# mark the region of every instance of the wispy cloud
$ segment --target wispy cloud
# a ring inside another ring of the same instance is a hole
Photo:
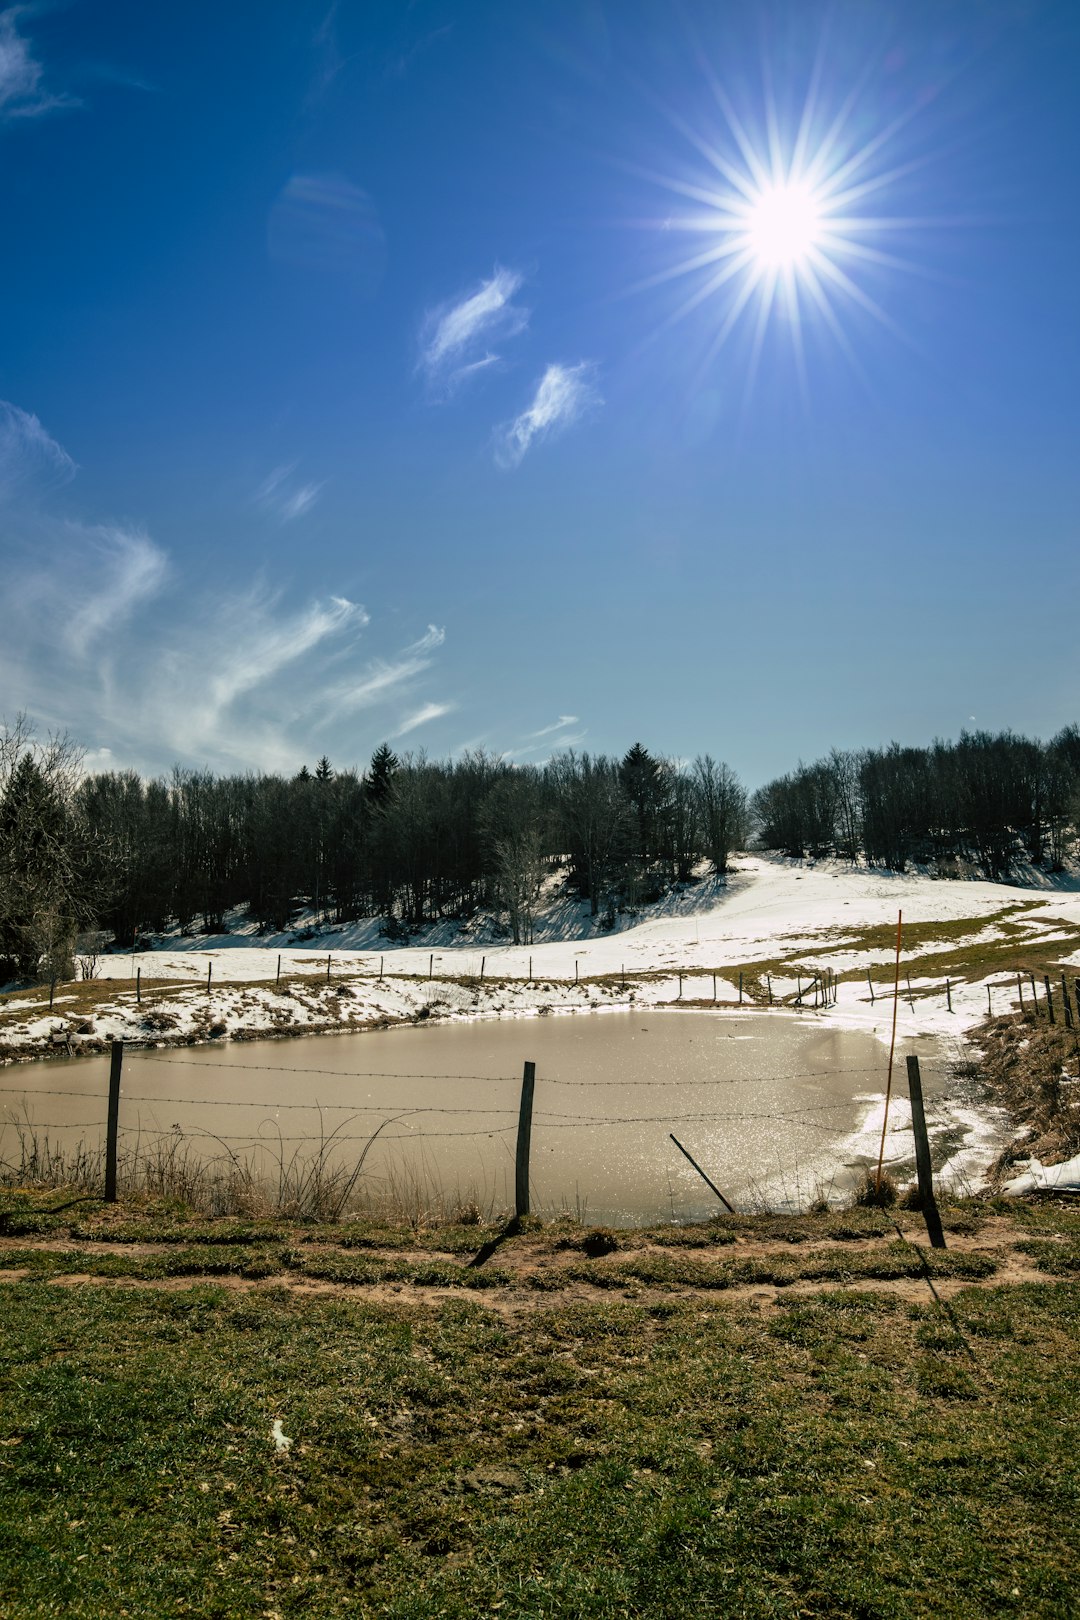
[[[33,118],[55,111],[80,105],[76,98],[47,91],[43,86],[44,70],[42,64],[33,56],[30,43],[19,31],[19,19],[29,11],[26,5],[16,5],[0,13],[0,122],[23,118]]]
[[[343,715],[372,707],[404,692],[431,665],[433,653],[445,642],[445,629],[430,624],[424,635],[406,647],[392,660],[375,659],[357,676],[338,684],[327,692],[324,727]]]
[[[470,292],[428,311],[421,325],[418,366],[432,390],[445,396],[450,394],[470,376],[497,363],[500,358],[490,345],[508,340],[523,330],[528,323],[528,311],[512,302],[524,279],[519,271],[496,267],[492,276]]]
[[[453,32],[454,24],[450,23],[427,32],[410,45],[404,46],[388,60],[385,70],[387,76],[404,77],[415,60],[442,40],[448,38]]]
[[[593,382],[594,368],[589,361],[570,367],[554,363],[548,366],[538,384],[531,404],[519,415],[496,431],[495,454],[499,466],[511,468],[519,465],[532,445],[561,431],[577,420],[585,410],[602,402]]]
[[[573,715],[565,715],[560,717],[553,723],[529,734],[529,739],[541,739],[579,724],[578,717]]]
[[[570,747],[584,740],[587,735],[587,729],[583,728],[576,731],[572,728],[580,726],[579,716],[571,715],[558,716],[557,721],[526,735],[518,746],[504,751],[501,757],[508,761],[525,760],[536,754],[549,755],[551,751]]]
[[[8,500],[18,494],[26,494],[26,487],[44,477],[49,481],[65,481],[74,476],[76,468],[72,458],[46,431],[36,416],[6,401],[0,401],[0,501]]]
[[[371,658],[367,637],[371,618],[364,607],[342,594],[299,602],[282,582],[196,584],[153,538],[131,525],[82,523],[52,514],[38,484],[22,482],[6,502],[0,536],[5,605],[4,635],[0,640],[0,686],[6,708],[27,710],[42,728],[68,729],[88,747],[91,764],[159,771],[177,761],[228,770],[248,768],[293,772],[313,750],[313,734],[323,731],[318,750],[355,758],[392,730],[398,716],[407,730],[424,724],[452,703],[426,704],[423,690],[407,696],[430,668],[445,639],[445,630],[434,624],[390,659]],[[71,460],[30,414],[9,406],[0,418],[0,453],[21,473],[29,450],[53,467],[69,470]],[[352,715],[367,707],[376,712],[378,736],[359,733]],[[337,716],[342,724],[327,734],[324,727]]]
[[[280,466],[273,470],[256,491],[255,500],[266,510],[273,513],[283,524],[303,515],[311,509],[318,499],[324,486],[322,482],[297,485],[292,478],[298,463],[292,462]]]
[[[456,705],[448,703],[429,702],[408,716],[391,735],[396,739],[403,736],[424,725],[454,711]]]
[[[77,534],[81,565],[68,574],[68,592],[73,599],[56,629],[75,656],[82,658],[94,649],[104,637],[118,630],[141,604],[156,596],[168,575],[168,564],[164,553],[145,533],[109,526],[91,528],[69,524],[69,533]]]

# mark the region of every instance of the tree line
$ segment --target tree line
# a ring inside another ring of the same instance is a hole
[[[930,747],[907,747],[893,742],[887,748],[831,752],[827,757],[770,781],[753,794],[750,811],[762,847],[794,856],[834,854],[902,872],[912,864],[930,863],[941,876],[975,869],[991,879],[1004,879],[1021,861],[1059,871],[1075,852],[1080,810],[1080,729],[1072,724],[1046,743],[1011,733],[962,732],[958,742],[935,741]]]
[[[731,768],[705,755],[686,765],[659,758],[637,743],[621,758],[569,751],[540,766],[515,766],[483,751],[440,762],[379,747],[366,770],[335,770],[327,758],[289,778],[272,774],[223,775],[177,767],[169,778],[146,781],[133,771],[80,774],[70,742],[38,744],[22,724],[7,733],[0,768],[0,978],[67,975],[78,932],[95,927],[121,946],[176,926],[192,932],[220,932],[231,909],[244,906],[262,931],[282,931],[308,912],[314,925],[379,915],[391,937],[443,917],[467,918],[480,907],[501,912],[514,943],[530,943],[543,882],[556,873],[603,924],[691,878],[704,860],[718,874],[746,837],[747,794]]]
[[[898,870],[927,861],[943,876],[975,869],[992,878],[1006,878],[1019,860],[1058,869],[1075,855],[1080,809],[1080,729],[1071,725],[1046,744],[1012,734],[963,733],[958,741],[831,753],[747,793],[732,768],[706,754],[689,763],[667,760],[636,742],[621,758],[568,750],[540,766],[518,766],[481,751],[447,762],[377,748],[366,770],[336,770],[326,758],[294,775],[214,773],[178,767],[166,778],[147,780],[132,771],[83,773],[78,750],[67,737],[39,743],[23,720],[0,730],[0,979],[69,977],[79,932],[95,930],[120,946],[174,928],[217,933],[233,909],[244,906],[260,930],[280,932],[307,914],[315,925],[377,915],[392,938],[440,918],[467,918],[479,909],[499,911],[514,943],[530,943],[544,881],[557,876],[603,926],[705,871],[724,873],[732,852],[748,842],[792,856],[831,854]]]

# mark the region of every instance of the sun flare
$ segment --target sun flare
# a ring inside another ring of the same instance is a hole
[[[762,190],[749,208],[746,228],[747,244],[756,263],[765,270],[798,268],[807,262],[822,238],[822,212],[820,203],[812,188],[804,182],[788,181]]]
[[[837,97],[834,111],[818,77],[810,84],[799,113],[796,100],[787,95],[788,114],[782,117],[774,93],[766,87],[757,120],[740,117],[719,82],[709,80],[722,125],[694,127],[681,113],[669,112],[671,121],[704,161],[704,167],[684,169],[681,174],[643,173],[682,200],[684,207],[662,217],[663,241],[671,242],[673,232],[685,232],[693,243],[689,252],[666,253],[666,264],[637,284],[639,291],[684,283],[688,290],[673,298],[656,334],[697,313],[713,326],[697,362],[702,376],[737,329],[747,334],[748,390],[752,385],[774,317],[791,346],[805,387],[807,338],[812,336],[816,351],[826,334],[857,372],[862,370],[847,331],[857,311],[904,341],[903,331],[869,289],[889,288],[893,272],[920,273],[922,265],[891,250],[933,220],[900,212],[896,201],[915,172],[933,159],[926,149],[909,156],[901,141],[913,111],[901,110],[888,123],[878,123],[854,90]]]

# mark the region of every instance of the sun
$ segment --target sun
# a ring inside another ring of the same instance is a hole
[[[737,329],[748,330],[749,390],[774,317],[785,333],[805,387],[806,336],[827,334],[858,373],[863,372],[845,328],[857,310],[906,343],[902,329],[867,287],[868,282],[891,288],[893,272],[925,273],[922,263],[896,254],[892,245],[937,222],[927,216],[902,214],[897,204],[915,173],[933,161],[932,149],[904,146],[906,126],[918,108],[902,109],[882,124],[854,89],[833,99],[816,74],[799,109],[797,95],[784,96],[785,116],[767,85],[756,117],[742,118],[712,74],[708,80],[723,123],[695,126],[680,112],[664,108],[671,123],[705,161],[671,174],[642,168],[639,174],[680,199],[683,206],[642,224],[668,245],[684,232],[689,252],[664,250],[665,265],[636,284],[635,292],[683,286],[647,340],[651,341],[694,313],[709,334],[697,351],[697,369],[703,377]]]
[[[809,263],[824,238],[822,205],[813,188],[804,181],[789,181],[763,188],[748,206],[746,222],[746,245],[758,267],[765,271],[798,269]]]

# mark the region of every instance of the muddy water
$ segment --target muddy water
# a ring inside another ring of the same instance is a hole
[[[533,1210],[566,1209],[607,1224],[714,1214],[718,1203],[669,1139],[674,1132],[733,1203],[802,1206],[822,1190],[838,1195],[877,1148],[888,1052],[872,1036],[782,1015],[614,1011],[606,1014],[402,1029],[342,1036],[125,1053],[120,1114],[122,1153],[176,1135],[225,1171],[233,1154],[270,1178],[281,1160],[308,1163],[319,1139],[331,1139],[331,1152],[353,1164],[377,1128],[362,1174],[369,1189],[417,1187],[503,1209],[513,1203],[514,1152],[523,1060],[537,1063],[531,1175]],[[85,1059],[0,1071],[0,1158],[18,1161],[17,1123],[70,1150],[79,1141],[95,1146],[103,1136],[109,1060]],[[986,1122],[958,1103],[934,1042],[917,1041],[938,1161],[956,1154]],[[898,1053],[896,1123],[886,1158],[904,1166],[912,1156],[902,1058]]]

